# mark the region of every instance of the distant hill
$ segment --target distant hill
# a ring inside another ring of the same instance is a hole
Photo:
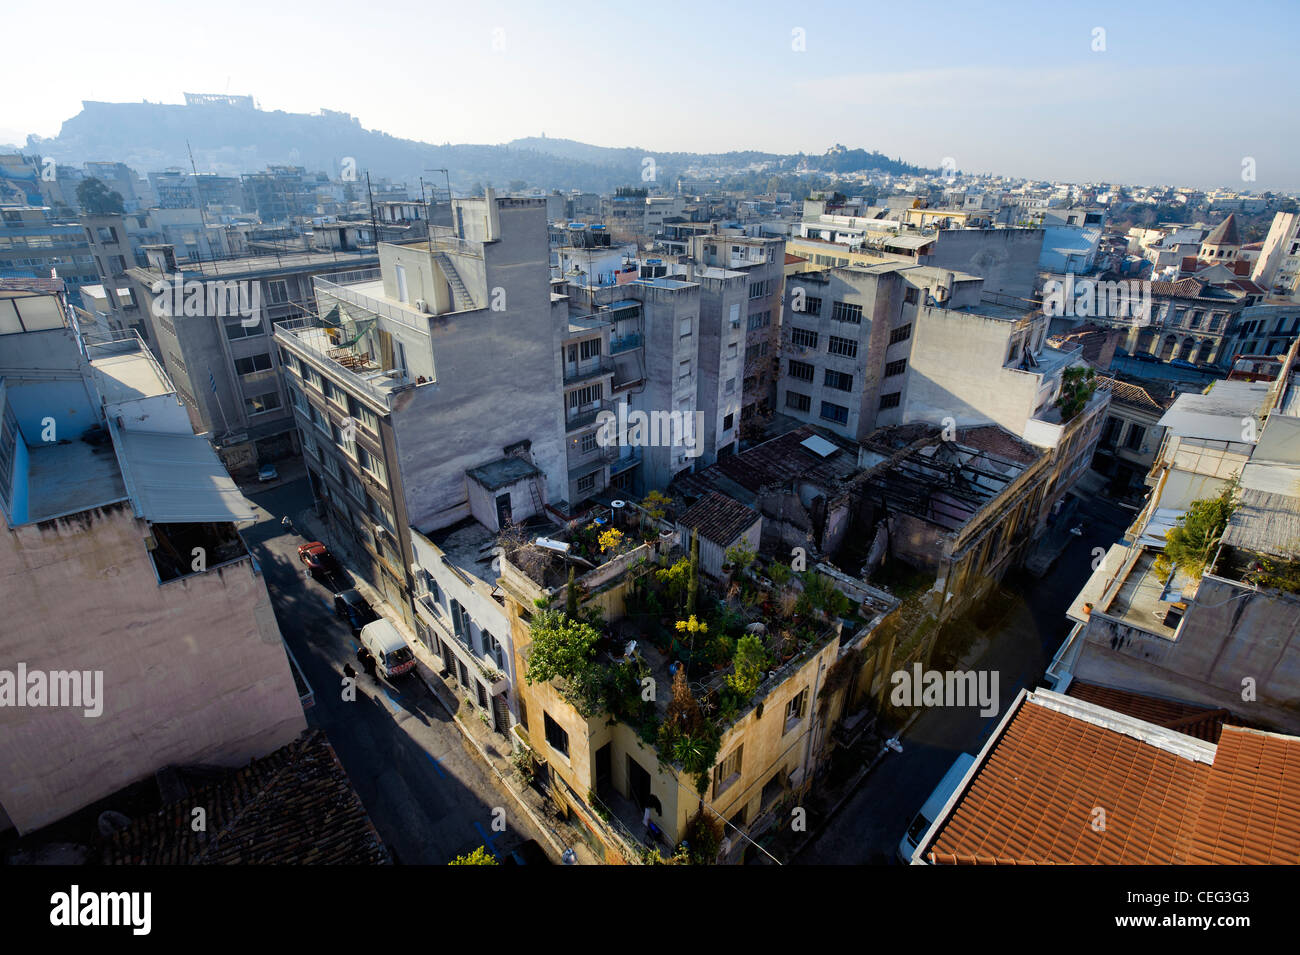
[[[357,171],[416,185],[420,176],[439,184],[443,177],[429,169],[448,168],[453,187],[462,191],[488,182],[503,190],[519,180],[530,186],[605,192],[622,185],[641,185],[644,157],[654,157],[657,182],[670,190],[678,175],[692,168],[742,168],[753,163],[770,163],[772,172],[790,173],[802,165],[845,173],[867,168],[906,173],[919,169],[876,153],[839,147],[822,157],[783,155],[749,151],[719,154],[665,153],[649,149],[600,147],[571,140],[531,136],[502,145],[434,145],[364,129],[354,116],[326,110],[317,115],[258,110],[250,106],[222,103],[182,105],[84,101],[81,112],[65,122],[56,138],[29,137],[26,149],[68,164],[99,160],[123,161],[142,174],[172,166],[189,169],[188,141],[199,171],[233,175],[287,162],[338,177],[345,157],[354,158]]]

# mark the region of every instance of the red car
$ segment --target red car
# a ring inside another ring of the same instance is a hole
[[[313,574],[324,574],[333,575],[338,573],[341,569],[339,563],[323,544],[317,540],[298,546],[298,557]]]

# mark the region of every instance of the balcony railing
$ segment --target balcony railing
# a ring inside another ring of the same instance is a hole
[[[634,333],[627,335],[610,339],[610,350],[611,354],[616,354],[640,347],[643,339],[641,333]]]
[[[602,411],[617,412],[613,402],[606,399],[566,410],[566,431],[578,430],[594,423]]]
[[[385,412],[390,411],[392,395],[411,383],[409,377],[396,370],[386,370],[354,350],[334,346],[323,328],[307,317],[275,323],[275,339],[303,358],[322,365],[326,375],[346,388],[371,397]]]
[[[429,334],[429,322],[427,317],[409,307],[365,294],[349,286],[366,282],[378,281],[382,275],[379,269],[371,269],[333,275],[328,278],[316,277],[314,283],[318,298],[322,292],[340,301],[354,305],[375,315],[383,317],[425,335]],[[346,284],[333,281],[336,277]],[[322,311],[328,311],[321,302]]]
[[[565,385],[580,381],[612,374],[614,370],[614,364],[611,359],[602,357],[597,359],[590,359],[580,362],[576,366],[565,363],[564,380]]]

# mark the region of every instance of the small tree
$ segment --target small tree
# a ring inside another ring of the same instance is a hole
[[[1095,373],[1092,368],[1072,367],[1064,370],[1060,392],[1054,406],[1060,409],[1062,422],[1067,423],[1080,413],[1092,397],[1096,389]]]
[[[1194,501],[1176,525],[1167,532],[1164,551],[1157,559],[1154,570],[1164,577],[1176,566],[1192,577],[1201,578],[1212,559],[1231,515],[1237,506],[1238,481],[1234,477],[1216,498]]]
[[[725,552],[725,561],[734,567],[738,573],[744,573],[753,563],[758,555],[748,547],[747,542],[742,539]]]
[[[535,618],[532,629],[533,640],[528,661],[526,680],[530,684],[558,679],[570,681],[578,681],[592,665],[595,649],[601,635],[588,623],[553,611],[542,611]]]
[[[726,677],[726,683],[745,703],[750,700],[762,681],[764,672],[769,662],[769,657],[762,643],[756,635],[747,633],[738,640],[733,661],[733,672]]]
[[[663,519],[667,512],[667,508],[670,503],[669,499],[658,490],[651,490],[642,502],[641,505],[650,517],[657,521]]]
[[[124,210],[123,196],[115,191],[110,191],[100,179],[93,177],[81,180],[76,189],[77,200],[84,212],[91,215],[114,214],[122,214]]]
[[[696,613],[698,604],[699,576],[699,559],[698,536],[697,530],[693,530],[691,539],[690,552],[689,579],[688,577],[686,609],[687,614],[692,616]]]
[[[499,865],[498,861],[483,845],[469,853],[460,855],[450,861],[447,865]]]
[[[565,612],[569,619],[574,620],[578,619],[579,615],[579,598],[575,576],[575,569],[570,565],[566,590],[566,608]]]

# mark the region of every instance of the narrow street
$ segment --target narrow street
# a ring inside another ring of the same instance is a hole
[[[1101,499],[1082,504],[1075,521],[1083,526],[1083,536],[1074,539],[1041,580],[1023,572],[1004,579],[1002,590],[1018,595],[994,627],[982,654],[967,669],[997,672],[999,683],[999,713],[983,718],[977,708],[936,707],[922,712],[902,738],[903,753],[886,755],[823,830],[790,861],[796,864],[887,864],[896,862],[895,851],[906,827],[960,752],[975,754],[999,722],[1008,705],[1024,686],[1035,688],[1069,630],[1065,609],[1090,574],[1094,547],[1106,548],[1118,540],[1132,513]]]
[[[280,523],[282,517],[300,512],[312,504],[307,480],[303,477],[267,489],[245,488],[245,494],[258,508],[259,520],[242,532],[264,574],[282,634],[315,693],[315,705],[307,711],[308,722],[325,730],[374,824],[398,862],[414,864],[442,864],[483,844],[503,856],[527,840],[541,840],[540,834],[465,743],[452,718],[415,675],[408,674],[389,682],[367,676],[354,660],[357,643],[346,624],[334,614],[330,588],[306,576],[295,550],[305,540]],[[343,665],[350,662],[358,669],[356,701],[343,700]],[[494,818],[505,820],[506,831],[493,831]]]

